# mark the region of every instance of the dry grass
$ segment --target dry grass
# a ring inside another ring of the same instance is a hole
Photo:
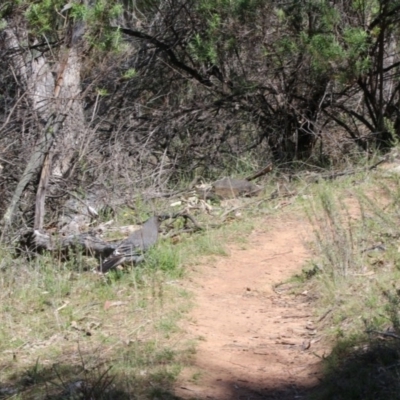
[[[113,272],[104,277],[88,272],[94,261],[77,254],[65,262],[56,261],[53,257],[44,255],[30,261],[20,258],[13,259],[9,251],[2,250],[0,272],[0,398],[29,399],[66,398],[103,399],[132,399],[173,398],[172,389],[175,380],[184,366],[190,363],[195,350],[195,343],[189,342],[184,335],[184,317],[191,306],[191,296],[183,288],[181,281],[186,275],[187,268],[208,257],[227,255],[224,244],[237,239],[237,230],[242,231],[244,235],[252,229],[252,220],[240,219],[220,228],[191,235],[182,235],[173,241],[163,240],[147,254],[145,262],[129,272]],[[205,226],[215,223],[216,218],[203,216],[201,222]],[[120,223],[132,222],[122,217]]]
[[[315,399],[398,399],[400,386],[398,378],[400,371],[400,316],[399,312],[400,298],[400,177],[380,170],[328,183],[321,183],[313,188],[313,200],[306,208],[315,228],[316,238],[314,249],[316,256],[303,277],[309,290],[316,297],[317,317],[322,318],[320,329],[325,335],[326,342],[332,345],[333,351],[325,360],[326,373],[323,381],[315,391]]]
[[[1,277],[0,311],[2,322],[0,329],[0,350],[2,391],[18,390],[22,398],[37,398],[38,394],[46,395],[64,391],[75,382],[83,381],[85,387],[98,388],[107,385],[111,391],[111,382],[122,392],[130,393],[134,391],[140,398],[150,387],[150,381],[155,373],[159,378],[153,385],[164,384],[164,380],[177,374],[180,367],[192,350],[192,345],[172,339],[171,333],[178,331],[177,322],[190,306],[187,293],[173,282],[182,275],[179,259],[163,256],[159,270],[152,267],[157,257],[155,249],[147,263],[128,274],[117,272],[104,278],[89,272],[79,272],[80,268],[73,269],[61,263],[56,266],[50,257],[41,257],[35,264],[15,265],[4,270]],[[101,398],[117,398],[103,393]]]

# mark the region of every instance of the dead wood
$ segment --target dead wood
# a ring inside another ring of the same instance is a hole
[[[193,224],[196,229],[194,230],[204,230],[204,228],[197,222],[193,216],[187,213],[179,213],[175,214],[174,218],[181,217],[185,219],[187,225],[187,221],[190,220]]]
[[[216,181],[212,186],[213,191],[216,196],[220,198],[225,199],[234,198],[244,196],[255,196],[259,194],[261,190],[261,188],[247,180],[236,179],[230,178],[223,178],[223,179]]]
[[[35,209],[34,226],[34,230],[39,230],[43,229],[43,225],[45,210],[45,199],[50,177],[51,152],[45,155],[44,162],[43,161],[42,169],[36,195]]]
[[[67,255],[70,250],[77,251],[87,256],[91,256],[103,260],[111,256],[113,253],[124,240],[119,240],[108,242],[100,238],[98,235],[107,231],[117,232],[130,235],[141,227],[136,226],[110,227],[108,223],[104,223],[90,231],[82,233],[63,234],[59,232],[53,233],[33,229],[25,232],[21,237],[20,242],[20,251],[28,251],[31,255],[32,252],[41,254],[44,251],[53,253]],[[193,226],[189,229],[185,228],[185,232],[193,232],[205,229],[195,220],[193,216],[187,213],[181,212],[182,213],[166,214],[159,215],[163,219],[185,218],[185,227],[190,220]],[[139,262],[143,260],[143,256],[138,255],[132,262]],[[173,235],[167,235],[168,238]]]
[[[2,239],[7,229],[11,225],[16,214],[15,210],[26,187],[30,183],[38,169],[43,163],[43,161],[51,146],[53,144],[54,138],[66,115],[62,114],[57,115],[53,114],[49,118],[46,125],[43,130],[42,138],[34,150],[28,162],[21,178],[14,193],[10,203],[2,219],[3,228]]]
[[[80,234],[73,234],[65,236],[57,234],[53,235],[48,233],[41,232],[38,230],[34,230],[24,235],[23,247],[32,250],[39,252],[44,251],[63,253],[70,249],[77,250],[81,250],[85,255],[89,255],[98,258],[105,258],[109,256],[122,241],[111,242],[107,242],[101,239],[91,232],[88,232]]]
[[[251,181],[268,173],[272,171],[273,169],[273,164],[271,163],[264,168],[255,173],[256,174],[250,175],[251,176],[245,178],[246,181]]]

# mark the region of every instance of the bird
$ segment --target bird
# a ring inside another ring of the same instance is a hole
[[[98,267],[98,272],[105,273],[114,268],[122,264],[130,262],[134,262],[136,263],[143,260],[143,253],[156,243],[158,239],[160,222],[167,217],[161,216],[153,216],[143,223],[142,227],[138,230],[134,232],[126,239],[121,242],[115,249],[111,255]]]

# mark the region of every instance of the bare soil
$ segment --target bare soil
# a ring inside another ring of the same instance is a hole
[[[195,295],[195,306],[185,327],[188,337],[198,341],[194,364],[183,371],[178,382],[175,394],[181,399],[295,399],[306,398],[309,389],[317,383],[320,372],[320,360],[323,353],[310,298],[306,292],[293,295],[293,284],[282,283],[301,271],[305,261],[312,256],[305,242],[312,239],[312,230],[306,219],[287,211],[277,217],[266,217],[262,224],[250,234],[246,246],[232,245],[229,249],[230,257],[220,258],[211,264],[197,267],[188,286]]]

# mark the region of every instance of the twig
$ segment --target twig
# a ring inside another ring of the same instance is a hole
[[[261,170],[250,176],[245,178],[245,180],[250,181],[251,181],[272,171],[273,167],[273,164],[271,163]]]
[[[304,314],[296,315],[293,314],[289,315],[282,315],[283,320],[284,319],[295,318],[308,318],[312,316],[311,314]]]
[[[170,232],[164,236],[163,234],[163,238],[167,239],[168,238],[173,238],[180,235],[180,234],[187,233],[193,233],[197,231],[199,229],[188,228],[190,229],[183,229],[176,231]]]
[[[186,222],[189,219],[197,229],[198,230],[204,230],[204,227],[203,227],[197,222],[193,216],[188,213],[184,212],[177,212],[179,213],[169,214],[161,214],[160,217],[162,217],[165,219],[172,218],[170,219],[175,219],[180,217],[185,218]]]
[[[372,333],[374,333],[382,336],[391,337],[396,339],[400,339],[400,336],[392,332],[386,332],[374,330],[369,330],[365,332],[369,334]]]
[[[198,223],[194,218],[193,216],[187,213],[182,213],[177,216],[180,216],[186,219],[186,223],[187,222],[188,218],[198,230],[204,230],[204,228],[200,225]]]
[[[282,253],[278,253],[273,256],[262,260],[264,263],[264,261],[268,261],[276,258],[282,255],[284,255],[294,252],[291,250],[289,251],[287,251]]]
[[[324,319],[332,312],[334,308],[331,308],[325,312],[317,321],[318,322],[320,322]]]
[[[374,169],[379,165],[387,161],[386,159],[383,159],[378,162],[374,164],[367,169],[371,170]]]

